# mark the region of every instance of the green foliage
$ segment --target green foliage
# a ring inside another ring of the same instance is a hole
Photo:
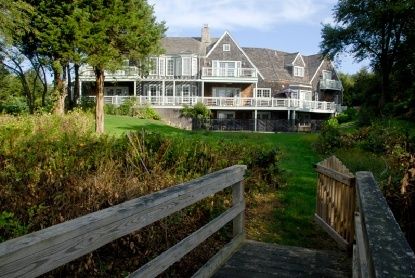
[[[93,98],[88,97],[84,96],[85,97],[81,97],[80,100],[79,106],[83,111],[88,112],[94,112],[95,110],[95,99]]]
[[[185,105],[180,111],[180,117],[195,119],[201,120],[205,120],[210,118],[212,114],[210,110],[207,106],[200,102],[199,102],[194,105],[195,106],[191,106]]]
[[[135,98],[128,98],[130,99],[126,99],[117,109],[117,113],[120,115],[126,115],[131,116],[132,114],[133,107],[137,104],[137,102]]]
[[[3,113],[15,115],[21,115],[29,112],[29,109],[26,102],[25,98],[21,97],[9,97],[7,100],[2,103],[0,103],[0,113]]]
[[[338,121],[333,118],[324,123],[322,127],[321,132],[314,146],[318,153],[327,154],[331,153],[336,149],[341,146],[340,132],[338,128]]]
[[[27,233],[27,227],[21,223],[17,218],[16,220],[14,213],[6,211],[2,211],[0,214],[0,242],[2,242],[10,238],[21,236]]]
[[[350,108],[348,108],[336,117],[337,120],[339,124],[345,123],[349,122],[354,121],[357,119],[357,113],[358,113],[356,109],[352,108],[348,107]]]
[[[148,119],[159,120],[161,119],[155,109],[149,106],[137,106],[137,103],[135,98],[130,98],[122,103],[122,104],[118,106],[113,104],[106,104],[104,107],[105,113],[109,115],[119,115],[136,117],[142,119]]]

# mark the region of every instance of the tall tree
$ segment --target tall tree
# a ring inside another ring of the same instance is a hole
[[[165,31],[164,23],[157,23],[153,13],[153,8],[144,0],[85,0],[83,9],[86,9],[89,15],[89,24],[88,33],[82,47],[82,51],[87,57],[86,62],[94,68],[96,79],[95,85],[96,101],[96,133],[104,133],[104,74],[105,70],[114,70],[122,67],[122,62],[126,59],[143,62],[150,54],[159,54],[161,50],[160,41]]]
[[[323,54],[329,55],[332,58],[337,54],[341,52],[348,52],[352,53],[357,61],[361,61],[365,59],[369,59],[374,70],[380,77],[381,87],[381,93],[378,103],[379,109],[383,108],[386,101],[391,98],[389,90],[391,74],[397,61],[398,54],[406,38],[405,34],[409,26],[407,18],[414,16],[413,0],[340,0],[334,9],[335,26],[329,24],[323,25],[321,47]]]

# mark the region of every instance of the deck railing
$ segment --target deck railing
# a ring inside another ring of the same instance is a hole
[[[358,210],[355,216],[355,234],[356,244],[353,250],[353,267],[354,277],[415,277],[415,255],[404,236],[371,172],[356,172],[357,204]]]
[[[333,156],[317,164],[315,168],[318,174],[317,187],[317,195],[315,219],[323,228],[327,232],[335,239],[339,246],[345,249],[350,248],[353,243],[354,237],[354,225],[355,199],[355,179],[353,174],[334,156]]]
[[[181,107],[185,105],[194,105],[199,102],[200,102],[211,108],[239,108],[243,109],[250,108],[273,108],[276,110],[289,110],[312,111],[331,113],[335,113],[337,106],[334,102],[314,101],[296,99],[276,98],[228,97],[210,97],[188,96],[136,96],[137,105],[147,105],[163,107],[170,106],[176,106]],[[132,96],[104,96],[104,103],[118,105],[122,104],[125,100],[133,98]],[[95,96],[90,96],[90,98],[95,98]]]
[[[256,69],[252,68],[221,68],[203,67],[202,70],[202,78],[205,77],[217,77],[238,78],[253,78],[257,77]]]
[[[351,173],[336,157],[333,156],[315,165],[318,173],[317,190],[317,203],[315,219],[343,248],[349,248],[353,246],[353,277],[415,277],[415,255],[405,238],[371,172],[357,172],[355,178]]]
[[[320,89],[325,90],[336,90],[341,91],[342,89],[342,85],[341,81],[337,80],[327,79],[320,79]]]
[[[245,165],[236,165],[231,167],[212,173],[192,181],[119,204],[115,206],[20,237],[0,244],[0,277],[36,277],[84,255],[116,239],[138,230],[193,204],[228,187],[232,187],[232,207],[210,222],[131,274],[130,277],[155,277],[181,258],[229,222],[233,220],[233,240],[222,249],[203,267],[194,275],[204,277],[210,275],[237,249],[244,239],[244,214],[245,204],[243,194],[243,179],[246,169]]]

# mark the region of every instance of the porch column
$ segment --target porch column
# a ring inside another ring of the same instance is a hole
[[[254,113],[254,130],[256,133],[257,129],[257,111],[255,108]]]
[[[176,83],[174,79],[173,81],[173,105],[176,105],[176,97],[175,99],[176,91]]]
[[[292,111],[288,110],[287,113],[288,111],[287,116],[288,116],[287,119],[290,120],[290,112]]]
[[[137,85],[135,80],[133,83],[133,94],[135,98],[137,94],[136,85]]]
[[[82,96],[82,82],[79,78],[79,85],[78,83],[79,87],[79,95],[78,102],[81,100]]]
[[[164,104],[165,100],[165,82],[163,79],[162,84],[162,91],[161,95],[162,99],[161,103]]]

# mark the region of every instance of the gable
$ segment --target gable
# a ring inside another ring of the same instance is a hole
[[[206,57],[205,62],[205,66],[212,66],[212,61],[216,60],[227,61],[241,61],[241,68],[255,68],[258,72],[259,75],[263,78],[261,74],[254,64],[239,45],[235,41],[228,32],[225,32],[219,40],[215,44],[210,50]],[[228,45],[229,48],[224,51],[224,45]]]
[[[299,52],[292,63],[293,66],[305,67],[306,65],[302,56]]]

